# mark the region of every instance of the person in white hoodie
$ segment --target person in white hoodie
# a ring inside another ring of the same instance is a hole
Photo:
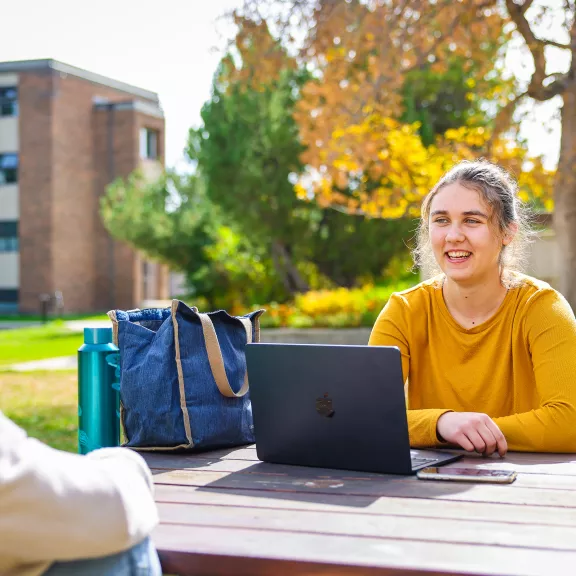
[[[83,456],[56,450],[32,438],[0,412],[0,576],[62,576],[66,575],[101,576],[161,576],[161,568],[149,535],[158,522],[151,473],[142,457],[126,448],[104,448]]]

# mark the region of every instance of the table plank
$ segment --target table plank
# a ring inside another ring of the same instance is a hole
[[[297,515],[291,510],[269,509],[262,508],[249,511],[232,506],[195,506],[190,504],[160,503],[159,508],[163,523],[196,526],[259,530],[279,533],[279,538],[286,532],[377,538],[415,541],[448,543],[566,551],[576,551],[576,527],[562,526],[543,526],[491,521],[479,522],[465,518],[459,519],[447,519],[378,515],[369,516],[347,512],[338,513],[300,510]]]
[[[375,498],[386,496],[410,498],[432,498],[478,502],[490,502],[504,504],[518,504],[538,506],[555,506],[569,508],[576,508],[576,491],[567,489],[545,488],[545,482],[527,486],[501,485],[486,485],[449,482],[422,481],[409,477],[394,478],[350,477],[345,474],[323,478],[299,468],[289,474],[251,472],[246,470],[235,473],[198,470],[184,470],[162,471],[154,475],[154,483],[232,490],[235,489],[250,490],[262,497],[273,497],[276,492],[290,492],[296,500],[300,493],[309,494],[339,494],[343,496],[369,496]],[[547,479],[552,477],[542,476]]]
[[[384,515],[416,517],[425,521],[429,518],[466,519],[482,522],[489,521],[499,521],[542,526],[576,526],[576,513],[571,508],[548,507],[544,506],[536,507],[509,504],[504,507],[500,504],[452,501],[433,499],[414,499],[387,497],[381,497],[375,500],[371,497],[357,496],[344,497],[333,494],[320,495],[314,494],[300,494],[298,500],[291,499],[291,494],[276,493],[274,498],[260,498],[251,490],[207,490],[195,487],[167,485],[157,485],[155,491],[157,504],[176,503],[204,505],[232,506],[251,510],[263,508],[289,510],[297,513],[301,511],[351,512],[362,515]]]
[[[274,574],[274,576],[309,574],[304,563],[317,563],[324,566],[322,574],[367,574],[366,567],[383,568],[378,574],[418,574],[429,576],[431,571],[440,573],[511,576],[537,576],[566,573],[566,568],[576,564],[576,552],[432,542],[304,533],[285,531],[280,535],[267,530],[178,525],[164,523],[157,528],[153,535],[154,541],[160,550],[164,569],[168,571],[176,568],[176,561],[172,562],[172,552],[177,558],[184,554],[188,555],[189,564],[179,566],[178,574],[245,575]],[[347,568],[349,572],[340,572],[340,565]],[[282,562],[289,561],[289,570]]]
[[[576,454],[554,454],[508,453],[504,459],[494,456],[487,458],[480,455],[466,453],[465,451],[455,451],[463,454],[464,458],[443,466],[450,467],[475,467],[508,470],[513,470],[526,474],[532,474],[569,475],[576,476]],[[142,453],[151,468],[160,469],[168,469],[204,466],[221,460],[231,464],[236,460],[255,463],[261,462],[257,459],[255,447],[221,450],[209,452],[172,454],[168,453]]]

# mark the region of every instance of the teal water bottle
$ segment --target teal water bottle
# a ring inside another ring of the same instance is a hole
[[[78,436],[79,444],[79,453],[84,454],[99,448],[119,445],[120,439],[119,404],[120,377],[118,348],[112,341],[112,328],[84,328],[84,343],[78,350],[78,404],[79,426]]]

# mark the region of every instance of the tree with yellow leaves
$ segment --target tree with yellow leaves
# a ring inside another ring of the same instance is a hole
[[[576,30],[573,1],[553,9],[550,2],[527,0],[423,0],[418,3],[404,0],[293,0],[285,2],[246,0],[241,14],[254,22],[266,22],[311,72],[312,78],[304,87],[295,115],[305,149],[302,158],[306,168],[295,186],[298,196],[353,214],[390,218],[416,214],[423,196],[445,170],[460,159],[485,157],[510,169],[519,180],[522,198],[532,201],[539,209],[551,211],[555,203],[555,225],[564,258],[560,288],[576,310],[576,157],[576,137],[571,129],[571,105],[576,102],[576,77],[571,68],[563,74],[549,74],[551,49],[576,51]],[[477,114],[435,136],[432,142],[424,143],[420,123],[403,121],[404,103],[402,89],[410,75],[425,70],[442,75],[458,60],[464,73],[469,72],[467,99],[477,105]],[[558,173],[544,169],[540,158],[529,158],[525,141],[520,140],[515,111],[519,103],[528,98],[542,101],[560,95],[564,98],[562,150]],[[511,38],[523,39],[536,68],[526,90],[514,77],[504,80],[502,58]],[[539,26],[556,17],[558,34],[568,39],[563,42],[545,38],[545,30],[537,34]],[[266,54],[259,54],[259,61],[265,60]]]

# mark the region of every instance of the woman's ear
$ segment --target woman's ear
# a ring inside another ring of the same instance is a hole
[[[518,224],[514,222],[510,224],[509,223],[506,234],[505,233],[504,237],[502,241],[504,247],[510,244],[518,231]]]

